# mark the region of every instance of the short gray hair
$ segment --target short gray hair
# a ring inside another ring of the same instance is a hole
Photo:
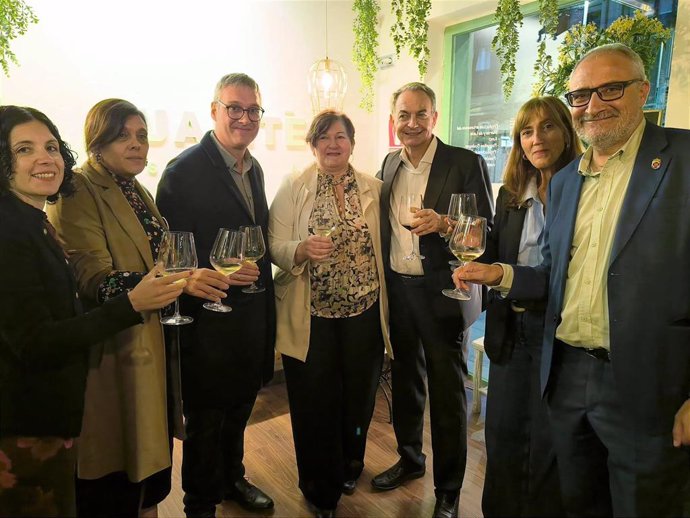
[[[644,64],[639,54],[629,47],[621,43],[612,43],[596,47],[590,50],[577,62],[572,71],[570,77],[571,78],[582,62],[591,57],[597,56],[601,54],[618,54],[623,56],[631,62],[638,79],[641,79],[647,82],[647,77]]]
[[[214,97],[214,101],[220,101],[220,94],[223,89],[229,86],[244,86],[254,90],[260,99],[261,95],[257,82],[252,78],[246,74],[242,73],[231,73],[223,76],[218,82],[215,88]]]
[[[397,100],[402,93],[406,91],[421,91],[429,97],[432,105],[432,111],[436,112],[436,96],[433,90],[425,84],[420,82],[410,82],[401,87],[393,93],[391,101],[391,114],[395,114],[395,107]]]

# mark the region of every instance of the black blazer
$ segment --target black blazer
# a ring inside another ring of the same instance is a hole
[[[211,135],[208,131],[200,143],[187,149],[169,163],[163,174],[157,190],[156,204],[172,230],[193,231],[198,257],[199,267],[211,268],[209,256],[219,228],[238,228],[244,225],[261,225],[266,246],[266,254],[257,264],[260,269],[260,280],[266,291],[263,295],[243,294],[240,287],[231,287],[227,294],[231,306],[251,301],[253,297],[265,297],[267,318],[264,329],[246,329],[247,333],[266,333],[262,379],[263,385],[273,377],[275,332],[275,307],[271,263],[268,247],[268,206],[265,195],[263,170],[256,159],[252,158],[253,173],[251,179],[256,221],[255,222]],[[193,297],[182,296],[182,309],[193,317],[198,314],[204,301]],[[241,340],[241,336],[218,336],[218,358],[222,363],[223,351],[227,340]],[[194,339],[188,334],[189,329],[182,329],[184,338],[183,347],[194,347],[189,342]],[[186,396],[196,389],[183,381],[183,390]],[[240,375],[242,370],[242,365],[231,365]],[[226,314],[228,319],[236,318],[236,312]],[[218,380],[218,388],[222,390],[222,380]]]
[[[472,192],[476,195],[478,214],[487,218],[489,229],[493,223],[493,199],[488,171],[485,161],[481,156],[467,149],[446,145],[438,139],[438,145],[432,164],[429,178],[423,199],[424,207],[433,209],[440,214],[446,214],[452,193]],[[462,319],[462,328],[467,329],[481,312],[481,300],[471,300],[460,303],[460,312],[457,301],[443,296],[441,290],[452,286],[451,272],[448,262],[455,258],[448,248],[445,240],[439,234],[435,233],[420,237],[420,252],[424,256],[423,265],[427,288],[439,295],[434,300],[436,314],[449,316],[460,315]],[[389,216],[393,182],[402,164],[400,156],[401,150],[387,154],[377,176],[384,181],[381,196],[381,223],[382,253],[387,276],[391,275],[390,262],[390,244],[391,232]]]
[[[494,224],[487,238],[486,252],[477,260],[483,263],[490,264],[496,262],[515,264],[518,257],[520,240],[526,212],[526,207],[509,207],[508,203],[510,196],[505,188],[501,187],[498,194]],[[510,306],[511,300],[500,296],[493,290],[489,290],[486,299],[486,324],[484,340],[484,348],[491,361],[495,363],[501,363],[509,359],[514,348],[513,337],[508,331],[509,317],[512,311]]]
[[[43,212],[8,194],[0,197],[0,331],[0,435],[77,437],[81,428],[89,346],[114,333],[141,322],[141,316],[133,310],[126,294],[114,298],[97,308],[83,315],[76,280],[61,248],[45,229]]]

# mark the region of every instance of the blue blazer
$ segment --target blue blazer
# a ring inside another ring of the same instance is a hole
[[[635,424],[651,432],[668,433],[672,427],[674,416],[690,392],[690,131],[662,128],[647,122],[618,221],[608,269],[608,296],[612,369],[618,386],[622,405]],[[543,264],[536,268],[516,267],[513,286],[508,296],[515,299],[548,297],[541,373],[543,391],[547,390],[552,369],[555,332],[560,322],[573,233],[583,179],[577,170],[579,160],[574,160],[550,181]]]

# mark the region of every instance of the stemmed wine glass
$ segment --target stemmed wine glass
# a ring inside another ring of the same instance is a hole
[[[486,244],[487,219],[482,217],[469,215],[460,215],[449,242],[449,248],[460,262],[460,266],[477,258],[484,253]],[[455,288],[455,290],[443,290],[443,294],[451,298],[459,300],[470,300],[471,296],[469,292]]]
[[[408,231],[412,232],[412,224],[415,213],[423,208],[423,200],[422,195],[416,194],[407,194],[409,195],[402,196],[398,212],[398,217],[400,222]],[[425,259],[422,255],[417,253],[418,247],[418,238],[415,234],[411,234],[413,246],[411,253],[403,257],[403,260],[410,261],[418,259]]]
[[[314,234],[323,237],[330,237],[337,229],[339,221],[339,213],[333,198],[328,197],[319,201],[318,205],[315,209],[313,215],[313,230]],[[330,264],[333,260],[330,258],[320,262],[320,264]]]
[[[460,215],[470,215],[474,216],[478,215],[476,201],[476,197],[474,193],[453,193],[450,200],[447,217],[450,228],[449,232],[445,236],[447,240],[452,235]],[[450,260],[449,263],[451,271],[460,266],[460,261],[456,260]],[[443,289],[442,293],[449,296],[448,293],[453,293],[454,289]]]
[[[256,264],[265,254],[266,248],[261,226],[241,226],[239,231],[244,233],[244,245],[243,262]],[[242,293],[257,293],[264,292],[265,288],[253,282],[250,286],[242,289]]]
[[[193,234],[191,232],[177,231],[165,231],[162,240],[158,256],[158,262],[163,264],[163,275],[169,275],[197,268],[198,264]],[[175,313],[171,316],[160,318],[161,323],[165,325],[183,325],[193,322],[193,318],[188,316],[182,316],[179,312],[179,300],[175,299]]]
[[[245,234],[239,231],[224,228],[220,228],[210,254],[210,263],[213,268],[224,275],[228,276],[236,272],[242,267],[243,253]],[[225,313],[232,311],[231,307],[220,302],[207,302],[202,305],[208,310]]]

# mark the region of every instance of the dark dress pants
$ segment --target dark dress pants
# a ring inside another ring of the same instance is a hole
[[[288,392],[290,411],[299,477],[299,485],[306,499],[316,506],[325,509],[335,509],[342,492],[343,481],[358,478],[363,469],[367,433],[374,409],[376,392],[382,366],[384,350],[379,313],[379,305],[376,303],[362,314],[347,318],[323,318],[312,316],[308,354],[305,362],[283,355],[283,364]]]
[[[467,369],[464,355],[469,339],[468,332],[463,333],[459,303],[457,315],[442,318],[433,310],[435,297],[445,298],[441,292],[430,291],[423,278],[408,278],[394,273],[391,277],[389,287],[391,340],[394,354],[392,365],[393,423],[400,456],[403,463],[409,470],[419,470],[424,466],[426,458],[422,451],[424,413],[427,392],[425,382],[426,375],[429,395],[431,435],[434,456],[433,471],[436,491],[456,493],[460,490],[465,472],[467,449],[467,404],[464,382]]]
[[[482,499],[482,510],[485,517],[549,517],[562,516],[564,512],[561,500],[555,452],[553,448],[546,404],[541,394],[540,377],[540,367],[544,325],[544,312],[525,311],[520,313],[510,312],[507,332],[514,344],[512,355],[500,363],[490,363],[490,389],[487,397],[485,431],[487,459],[485,480]]]
[[[673,448],[670,421],[667,432],[660,435],[651,433],[633,419],[620,404],[619,391],[626,388],[617,386],[610,363],[590,356],[583,351],[556,341],[554,353],[554,368],[547,398],[564,502],[568,516],[587,517],[611,516],[632,517],[659,517],[688,516],[687,501],[690,494],[690,474],[687,449]],[[644,372],[640,372],[640,383],[644,383]]]
[[[193,332],[192,340],[183,343],[182,370],[183,374],[182,383],[186,438],[183,442],[183,456],[181,472],[186,516],[208,516],[215,512],[215,507],[236,481],[244,476],[244,432],[252,411],[261,382],[261,366],[263,361],[266,341],[266,293],[244,295],[236,293],[230,295],[228,302],[234,310],[229,313],[218,313],[203,309],[195,314],[195,323],[182,331]]]

